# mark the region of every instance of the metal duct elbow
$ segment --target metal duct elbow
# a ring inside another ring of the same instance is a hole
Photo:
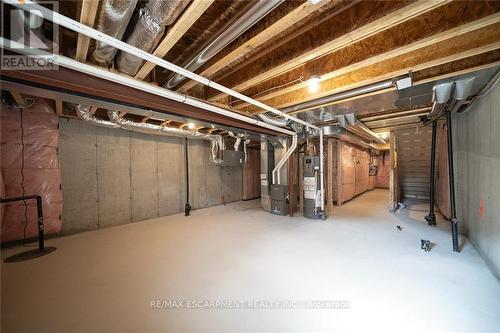
[[[471,95],[473,86],[475,81],[475,77],[471,77],[473,78],[469,78],[455,81],[455,87],[453,95],[451,100],[448,105],[448,111],[453,112],[457,112],[465,102],[470,95]]]
[[[113,128],[119,128],[120,126],[112,122],[100,119],[97,118],[90,113],[90,106],[86,106],[78,104],[75,105],[75,110],[78,118],[85,121],[89,122],[102,127]]]
[[[127,39],[127,43],[133,46],[141,49],[149,53],[155,49],[165,32],[167,26],[172,24],[179,16],[190,2],[190,0],[149,0],[144,7],[140,11],[140,16],[131,34]],[[125,52],[120,51],[117,56],[117,60],[116,64],[119,71],[134,76],[145,61],[142,59]]]
[[[445,106],[448,102],[451,96],[451,92],[453,87],[453,82],[448,82],[440,84],[433,86],[433,100],[432,109],[429,115],[430,119],[436,116],[443,110]]]
[[[118,39],[122,38],[132,15],[137,3],[137,0],[103,0],[98,20],[96,29],[106,34]],[[96,47],[91,56],[94,60],[102,65],[107,65],[111,64],[116,53],[117,49],[100,41],[96,41]]]
[[[268,115],[264,113],[262,113],[258,114],[258,116],[262,121],[268,124],[275,126],[283,127],[287,125],[288,124],[288,120],[286,118],[282,118]]]

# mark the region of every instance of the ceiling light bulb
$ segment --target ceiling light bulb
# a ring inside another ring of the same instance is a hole
[[[193,123],[188,123],[188,128],[190,129],[194,129],[195,128],[195,124]]]
[[[377,134],[380,138],[385,139],[387,139],[389,137],[389,133],[387,132],[382,132]]]
[[[317,92],[319,90],[320,78],[319,76],[311,76],[311,78],[307,81],[308,83],[308,88],[311,93]]]
[[[322,0],[309,0],[310,3],[314,5],[320,2]]]

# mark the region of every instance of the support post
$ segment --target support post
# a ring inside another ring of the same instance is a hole
[[[451,111],[446,111],[447,134],[448,144],[448,162],[449,182],[450,198],[451,218],[452,236],[453,252],[460,252],[459,246],[458,233],[458,220],[456,214],[455,190],[454,177],[453,152],[452,132],[451,115]]]
[[[189,201],[189,165],[188,144],[188,138],[185,138],[184,143],[184,147],[185,167],[185,182],[186,190],[185,211],[185,216],[189,216],[190,214],[191,207]]]
[[[430,185],[430,193],[429,214],[424,218],[430,226],[436,226],[436,219],[434,211],[435,201],[434,203],[435,187],[435,161],[436,143],[437,121],[432,121],[432,137],[431,150]]]

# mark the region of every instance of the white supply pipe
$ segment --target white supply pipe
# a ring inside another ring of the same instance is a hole
[[[296,148],[297,146],[297,135],[292,136],[292,143],[290,147],[287,151],[284,156],[278,163],[275,167],[272,172],[272,176],[273,184],[281,184],[279,171],[287,161]]]

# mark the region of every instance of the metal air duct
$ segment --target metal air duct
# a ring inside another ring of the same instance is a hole
[[[347,130],[352,133],[370,142],[373,142],[381,144],[386,144],[385,140],[384,140],[379,137],[372,131],[357,119],[353,113],[345,115],[340,115],[336,118],[338,118],[339,125]]]
[[[308,101],[292,106],[281,109],[282,112],[288,113],[307,110],[311,109],[336,102],[345,99],[358,96],[380,90],[389,88],[393,86],[396,82],[395,78],[390,80],[384,81],[368,85],[358,88],[322,97],[312,100]]]
[[[198,54],[187,63],[184,68],[190,71],[194,71],[211,58],[226,46],[269,13],[285,0],[259,0],[255,5],[242,15],[228,25],[224,26],[213,40]],[[168,88],[173,88],[182,81],[185,77],[179,74],[173,74],[164,86]]]

